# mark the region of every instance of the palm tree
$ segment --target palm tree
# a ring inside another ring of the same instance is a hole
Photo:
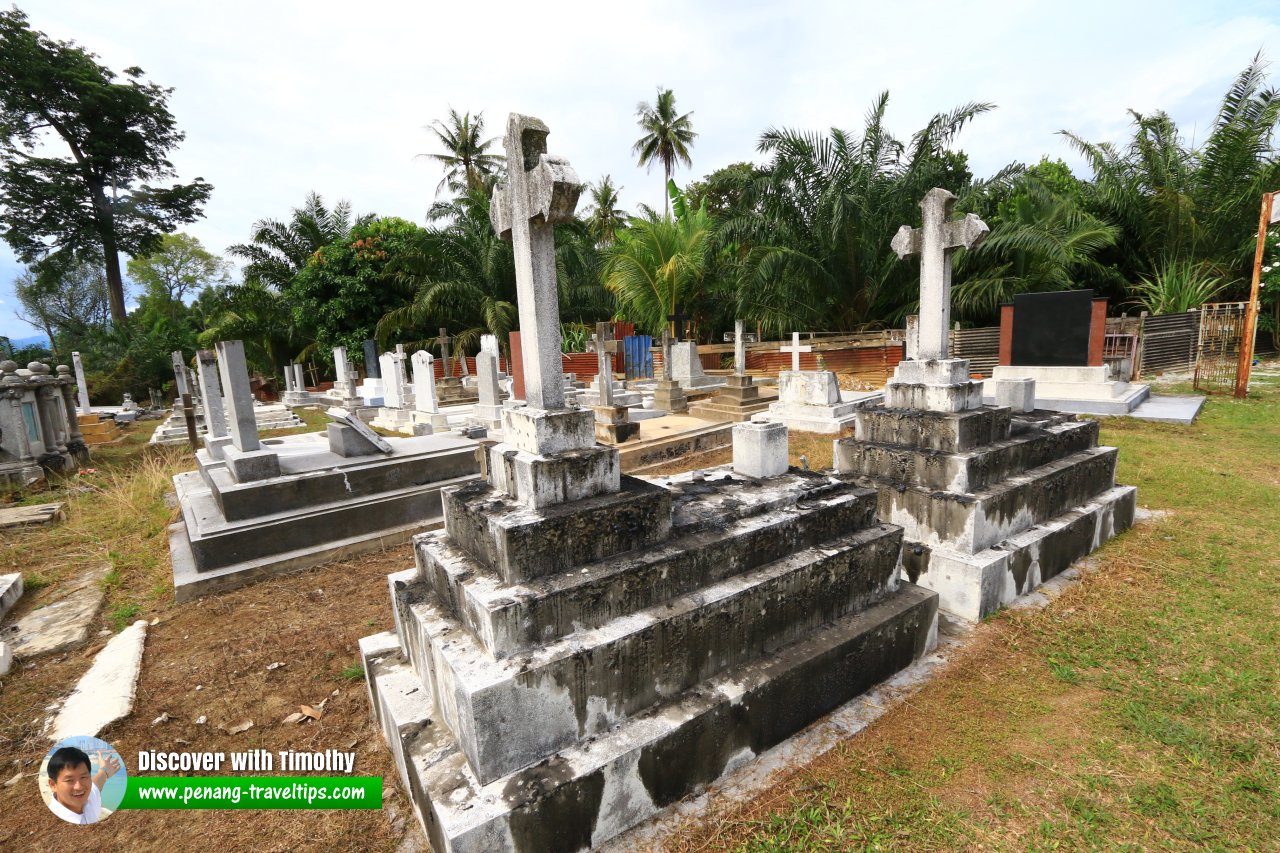
[[[1133,137],[1127,145],[1091,143],[1068,131],[1061,132],[1088,161],[1095,175],[1085,198],[1092,212],[1120,227],[1122,235],[1110,256],[1127,282],[1168,278],[1182,261],[1195,261],[1212,277],[1244,281],[1253,255],[1258,205],[1262,193],[1280,184],[1280,159],[1271,141],[1280,117],[1280,91],[1262,87],[1267,68],[1260,52],[1238,76],[1224,97],[1210,134],[1198,148],[1189,147],[1171,118],[1162,112],[1146,115],[1131,110]]]
[[[473,118],[468,111],[460,115],[450,107],[448,121],[437,120],[427,127],[444,149],[444,153],[421,154],[417,156],[437,161],[446,167],[445,175],[436,189],[437,197],[446,186],[452,191],[476,191],[496,175],[502,167],[504,156],[487,152],[489,147],[498,141],[496,137],[483,141],[484,127],[483,110]]]
[[[251,243],[229,246],[228,252],[250,261],[244,270],[245,280],[255,280],[281,291],[286,289],[316,251],[348,234],[353,225],[351,204],[345,200],[339,201],[332,210],[326,208],[320,195],[310,192],[300,208],[295,208],[288,223],[266,219],[253,223]],[[361,217],[358,221],[364,221],[370,217]]]
[[[629,226],[606,251],[603,273],[605,285],[616,296],[620,313],[651,333],[659,332],[676,308],[696,305],[704,295],[705,275],[713,224],[704,204],[696,208],[689,208],[673,182],[668,182],[668,193],[675,201],[675,216],[658,216],[655,211],[646,209],[643,216],[631,220]]]
[[[613,187],[611,176],[606,174],[598,183],[588,185],[590,196],[590,203],[584,210],[588,226],[598,244],[605,245],[613,243],[619,231],[626,227],[627,215],[625,211],[616,207],[621,187]]]
[[[677,116],[673,91],[659,86],[655,103],[641,102],[637,107],[638,124],[645,133],[633,146],[633,153],[638,154],[638,165],[651,168],[654,162],[661,162],[664,170],[664,190],[671,181],[672,175],[678,162],[691,167],[689,149],[697,135],[692,129],[690,118],[692,112]],[[664,192],[664,213],[669,211],[667,198]]]
[[[223,340],[244,340],[248,361],[272,377],[299,352],[306,352],[315,345],[296,326],[287,296],[256,278],[247,278],[244,283],[227,286],[220,295],[217,313],[209,318],[205,329],[198,335],[201,347],[212,347],[215,342]]]
[[[743,208],[751,212],[731,218],[722,226],[720,243],[732,246],[741,257],[736,315],[759,322],[771,333],[802,327],[853,331],[894,315],[919,296],[913,265],[899,262],[889,245],[897,227],[919,219],[918,201],[935,185],[957,192],[971,181],[964,156],[948,147],[964,125],[993,106],[974,102],[935,116],[906,143],[896,140],[883,125],[889,95],[886,91],[873,104],[860,137],[834,127],[829,134],[771,129],[763,133],[757,149],[773,157],[749,189]]]

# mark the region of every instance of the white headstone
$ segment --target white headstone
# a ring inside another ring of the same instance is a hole
[[[420,349],[411,356],[414,399],[414,407],[417,411],[434,414],[439,411],[436,396],[434,372],[434,358],[430,353]]]
[[[260,448],[253,399],[242,340],[220,341],[216,345],[218,369],[227,410],[232,446],[241,451],[255,451]]]
[[[221,392],[218,381],[218,369],[215,353],[209,350],[198,350],[197,355],[197,374],[202,396],[207,434],[215,438],[227,435],[227,427]]]
[[[391,408],[401,408],[403,401],[403,362],[393,353],[383,353],[379,358],[379,365],[384,384],[384,406]]]
[[[78,404],[83,414],[91,414],[91,407],[89,399],[89,395],[80,353],[78,352],[72,352],[72,359],[78,391]]]

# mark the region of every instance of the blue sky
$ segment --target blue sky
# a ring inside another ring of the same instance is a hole
[[[1129,109],[1169,111],[1190,139],[1202,137],[1229,82],[1259,49],[1280,60],[1280,3],[964,2],[831,3],[689,2],[513,4],[270,2],[17,1],[37,30],[84,45],[115,70],[137,64],[158,84],[176,88],[169,105],[188,139],[171,157],[183,180],[202,175],[215,189],[204,219],[185,228],[216,253],[247,239],[254,220],[287,217],[312,189],[330,202],[348,198],[357,210],[423,221],[442,171],[416,155],[434,149],[424,126],[453,109],[484,112],[492,135],[499,135],[510,110],[537,115],[551,127],[550,151],[566,156],[584,181],[609,173],[622,188],[622,206],[661,205],[661,174],[638,168],[630,149],[637,136],[636,102],[653,99],[657,85],[673,88],[680,111],[694,111],[693,169],[676,173],[680,183],[730,163],[755,159],[758,135],[769,126],[857,129],[876,94],[890,90],[889,127],[906,138],[936,113],[969,101],[995,102],[999,109],[980,118],[958,138],[977,176],[987,176],[1009,162],[1059,156],[1085,172],[1057,131],[1066,128],[1094,141],[1125,139]],[[21,269],[6,246],[0,245],[0,335],[23,337],[34,331],[15,317],[12,282]]]

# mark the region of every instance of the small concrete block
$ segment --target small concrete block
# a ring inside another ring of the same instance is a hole
[[[19,572],[10,574],[0,575],[0,621],[4,617],[21,596],[24,588],[22,576]]]
[[[1036,380],[1029,378],[1020,379],[1001,379],[993,381],[995,389],[995,404],[1000,407],[1009,407],[1012,411],[1022,413],[1034,411],[1035,407],[1035,390]]]
[[[354,428],[344,423],[329,423],[327,427],[327,438],[330,451],[345,458],[379,454],[381,451]]]
[[[233,444],[230,435],[215,437],[206,434],[204,440],[205,446],[211,458],[217,460],[223,460],[225,457],[225,449]]]
[[[223,450],[228,469],[237,483],[243,483],[273,478],[280,475],[279,458],[275,451],[265,450],[243,451],[232,445]]]
[[[7,642],[0,641],[0,676],[6,675],[10,670],[12,663],[12,652]]]
[[[147,624],[145,620],[138,620],[108,642],[63,705],[47,731],[48,738],[55,742],[70,736],[95,736],[109,724],[128,715],[132,709],[141,662]]]
[[[906,383],[891,379],[885,386],[885,406],[891,409],[932,411],[939,412],[961,412],[979,408],[982,404],[982,383],[969,381],[955,384],[939,385],[920,383]]]
[[[774,477],[787,472],[789,467],[788,456],[788,430],[785,424],[778,422],[765,423],[759,422],[746,422],[733,426],[733,468],[736,473],[756,478]]]
[[[566,451],[590,448],[595,445],[594,416],[590,410],[561,410],[553,411],[525,408],[504,409],[503,418],[503,432],[505,441],[523,452],[543,456],[549,456]]]
[[[604,423],[597,421],[594,426],[596,441],[612,444],[619,444],[639,436],[640,423],[623,421],[615,423]]]

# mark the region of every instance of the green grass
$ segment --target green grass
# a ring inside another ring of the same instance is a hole
[[[343,668],[339,674],[340,678],[347,681],[352,681],[363,680],[365,676],[365,671],[362,664],[358,663],[353,663]]]
[[[1119,481],[1138,486],[1138,504],[1169,513],[1140,525],[1095,554],[1097,569],[1043,610],[1004,610],[979,626],[963,656],[892,714],[762,796],[670,839],[672,849],[806,850],[853,849],[1115,850],[1274,849],[1280,834],[1280,483],[1280,388],[1264,384],[1248,401],[1212,396],[1197,423],[1187,427],[1103,418],[1102,443],[1120,447]]]

